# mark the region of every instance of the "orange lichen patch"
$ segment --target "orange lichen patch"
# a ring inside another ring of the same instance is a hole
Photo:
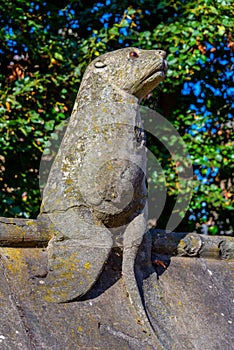
[[[68,193],[72,191],[73,189],[73,187],[71,186],[69,187],[65,190],[65,193]]]
[[[22,294],[25,295],[31,290],[30,283],[27,285],[28,282],[34,273],[37,269],[37,263],[41,258],[42,248],[36,249],[32,249],[28,248],[24,249],[20,248],[1,248],[0,253],[2,264],[4,271],[6,277],[10,286],[14,289],[19,287]]]
[[[27,225],[31,226],[35,225],[33,226],[36,226],[36,224],[34,220],[27,220]]]
[[[90,269],[91,265],[91,264],[92,263],[88,262],[84,264],[84,268],[88,270]]]
[[[56,290],[57,295],[55,298],[54,293],[54,291],[46,287],[48,286],[42,286],[44,287],[40,289],[43,290],[44,288],[44,293],[45,293],[42,297],[43,300],[47,302],[52,303],[58,302],[58,297],[57,299],[58,295],[61,299],[62,300],[66,299],[68,297],[68,293],[61,290],[62,289],[62,285],[60,291]]]
[[[57,257],[56,262],[55,268],[62,268],[64,271],[64,273],[60,273],[65,276],[65,275],[69,274],[70,275],[72,271],[76,270],[79,262],[81,261],[78,258],[77,260],[77,255],[78,254],[74,253],[69,256],[71,257],[68,257],[64,258],[63,256],[59,257]]]
[[[18,275],[20,271],[22,271],[26,269],[27,267],[26,262],[25,264],[23,250],[19,248],[1,248],[0,251],[0,255],[1,255],[3,259],[2,260],[5,267],[10,273],[14,275],[16,274]]]
[[[66,180],[66,184],[70,185],[71,183],[72,185],[73,180],[69,178],[69,179]]]

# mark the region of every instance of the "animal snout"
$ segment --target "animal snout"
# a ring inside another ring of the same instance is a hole
[[[166,58],[167,54],[164,50],[157,50],[157,52],[164,60]]]

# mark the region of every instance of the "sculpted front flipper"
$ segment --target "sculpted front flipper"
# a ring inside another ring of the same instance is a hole
[[[109,255],[112,247],[112,240],[110,232],[102,225],[92,225],[84,221],[79,216],[75,215],[74,210],[70,210],[66,212],[54,215],[50,215],[50,219],[55,223],[58,230],[58,235],[51,239],[48,246],[48,272],[43,285],[43,298],[48,301],[53,302],[65,302],[73,300],[82,296],[94,285],[102,270],[103,266]]]

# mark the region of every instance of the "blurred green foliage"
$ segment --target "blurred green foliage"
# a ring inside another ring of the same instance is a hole
[[[176,127],[186,144],[194,166],[194,193],[189,210],[180,228],[191,230],[213,217],[219,224],[219,230],[229,231],[233,224],[231,215],[232,203],[231,189],[233,180],[231,130],[231,100],[233,92],[233,58],[234,44],[232,34],[234,23],[233,13],[234,7],[232,1],[220,1],[200,0],[196,2],[175,0],[154,2],[149,0],[133,1],[113,1],[44,1],[2,0],[0,16],[1,27],[0,34],[0,99],[0,214],[4,216],[34,217],[38,214],[40,202],[38,179],[38,170],[42,152],[56,125],[69,117],[85,68],[92,59],[105,52],[131,45],[147,49],[163,49],[167,51],[169,65],[168,76],[164,82],[144,104],[154,107]],[[167,184],[168,201],[159,224],[163,227],[169,216],[178,190],[175,169],[169,156],[157,149],[156,154],[163,166]]]

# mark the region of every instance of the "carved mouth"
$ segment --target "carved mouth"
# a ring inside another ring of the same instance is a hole
[[[168,65],[166,59],[162,59],[157,66],[152,69],[150,73],[141,80],[135,90],[135,96],[139,98],[139,100],[140,100],[146,96],[149,92],[153,91],[156,86],[161,82],[163,81],[166,75],[168,69]]]
[[[154,76],[155,78],[159,76],[161,74],[157,74],[161,72],[162,74],[162,78],[164,78],[166,74],[168,69],[168,65],[167,61],[163,59],[162,62],[161,67],[157,67],[157,69],[153,70],[149,75],[145,77],[144,82],[154,80]]]
[[[151,74],[151,76],[158,72],[163,72],[164,75],[166,75],[168,68],[168,64],[166,60],[162,60],[162,66],[156,70]]]
[[[167,60],[163,60],[163,70],[165,75],[166,75],[168,68],[168,64]]]

